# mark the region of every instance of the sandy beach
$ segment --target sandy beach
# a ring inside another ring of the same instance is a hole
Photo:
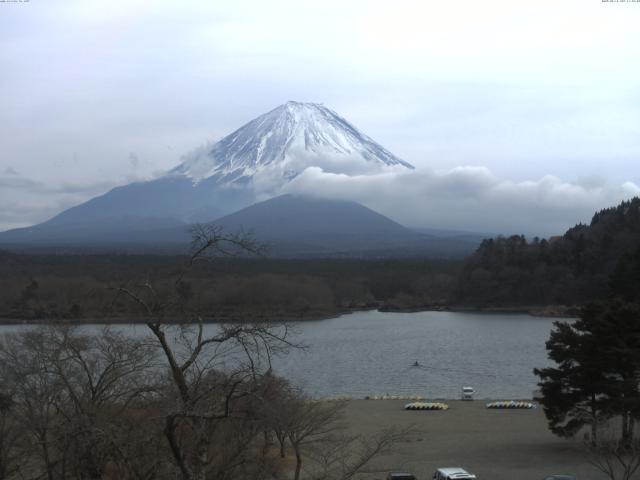
[[[550,474],[567,473],[577,475],[579,480],[604,478],[601,474],[590,465],[581,450],[581,440],[564,440],[553,435],[549,432],[544,414],[541,408],[530,410],[490,410],[485,408],[485,401],[446,401],[450,408],[445,411],[406,411],[402,408],[407,401],[397,400],[351,400],[346,408],[346,420],[349,428],[352,432],[366,435],[387,427],[396,426],[401,428],[413,426],[417,433],[397,448],[395,453],[381,459],[375,466],[383,466],[392,471],[410,471],[420,480],[430,480],[437,467],[461,467],[477,475],[479,479],[504,480],[541,480]],[[386,473],[371,473],[365,478],[376,479],[385,479]]]

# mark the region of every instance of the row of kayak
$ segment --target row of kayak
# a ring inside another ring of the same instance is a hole
[[[531,409],[535,408],[535,404],[531,402],[521,401],[515,401],[501,401],[491,402],[486,404],[486,408],[493,409]]]
[[[491,409],[532,409],[536,407],[535,403],[523,401],[512,401],[500,401],[490,402],[486,404],[486,408]],[[438,402],[412,402],[406,404],[404,407],[405,410],[446,410],[450,407],[446,403]]]
[[[446,410],[449,408],[447,404],[438,402],[413,402],[405,405],[405,410]]]

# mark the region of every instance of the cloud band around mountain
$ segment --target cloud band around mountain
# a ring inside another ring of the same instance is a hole
[[[608,185],[601,182],[569,183],[549,174],[535,181],[514,181],[501,179],[485,167],[463,166],[444,171],[421,169],[410,172],[392,168],[381,174],[351,176],[327,172],[317,167],[309,167],[284,187],[283,192],[344,199],[360,202],[408,226],[424,226],[509,234],[518,233],[546,236],[562,233],[575,223],[589,221],[594,212],[640,194],[640,187],[631,181],[618,185]]]
[[[283,193],[301,194],[356,201],[408,226],[437,228],[508,234],[517,233],[543,236],[558,235],[577,222],[588,222],[595,211],[614,205],[625,199],[640,195],[640,186],[630,181],[617,185],[609,185],[597,179],[576,183],[567,182],[549,174],[537,180],[517,181],[502,179],[485,167],[462,166],[445,171],[422,169],[411,171],[401,167],[387,167],[380,173],[344,174],[327,171],[319,167],[308,167],[283,187],[266,179],[256,178],[254,184],[256,197],[261,200]],[[29,225],[46,220],[65,209],[105,192],[115,185],[111,182],[50,185],[12,173],[0,174],[0,230]]]

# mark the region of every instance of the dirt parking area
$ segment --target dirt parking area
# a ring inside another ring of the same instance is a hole
[[[549,432],[544,414],[541,408],[529,410],[486,410],[485,401],[446,401],[450,408],[445,411],[406,411],[403,407],[407,401],[393,400],[351,400],[346,408],[346,421],[351,432],[367,435],[391,426],[403,428],[413,426],[417,432],[407,441],[398,446],[392,455],[379,459],[378,464],[397,471],[410,471],[420,480],[430,480],[434,471],[440,467],[461,467],[477,475],[479,480],[541,480],[551,474],[567,473],[577,475],[579,480],[596,480],[604,477],[590,465],[581,448],[581,440],[566,440],[558,438]],[[372,479],[384,479],[387,473],[377,473],[366,476]]]

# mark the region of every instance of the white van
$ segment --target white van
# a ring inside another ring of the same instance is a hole
[[[433,480],[475,480],[477,477],[463,469],[458,467],[449,467],[447,468],[441,468],[437,469],[433,476]]]
[[[462,388],[461,399],[464,400],[473,400],[473,397],[475,393],[473,387],[467,386],[463,386]]]

